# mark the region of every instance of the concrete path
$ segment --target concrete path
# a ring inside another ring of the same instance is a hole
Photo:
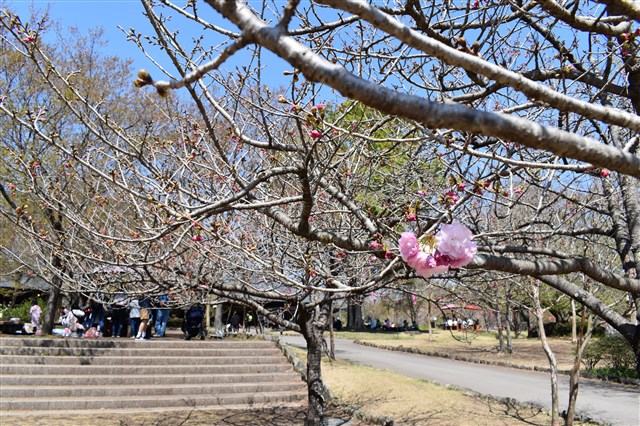
[[[537,404],[549,408],[551,404],[549,374],[545,373],[476,364],[401,352],[390,351],[354,344],[351,340],[336,339],[336,354],[338,358],[396,372],[407,376],[426,380],[444,385],[451,385],[483,394],[501,398],[512,398],[518,401]],[[599,422],[616,425],[631,426],[640,426],[640,389],[636,387],[585,379],[581,379],[577,410],[579,414],[587,416]],[[568,403],[568,376],[559,375],[560,405],[562,411]],[[288,344],[305,348],[306,344],[302,336],[282,336]]]

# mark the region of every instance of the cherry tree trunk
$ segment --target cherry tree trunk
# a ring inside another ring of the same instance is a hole
[[[330,302],[322,302],[313,309],[309,311],[300,308],[300,314],[298,320],[302,334],[306,341],[307,347],[307,372],[308,406],[307,415],[305,421],[305,426],[319,426],[323,425],[325,397],[326,390],[321,375],[321,361],[322,351],[325,344],[323,337],[324,328],[328,321],[331,304]]]
[[[53,330],[55,322],[58,305],[60,298],[60,290],[58,280],[54,280],[54,284],[49,291],[48,299],[42,326],[42,334],[51,334]]]
[[[550,368],[551,392],[552,400],[551,415],[552,413],[551,426],[558,426],[560,422],[558,410],[559,405],[558,400],[557,364],[555,355],[548,344],[545,331],[543,325],[543,314],[540,310],[537,315],[538,321],[539,337],[542,343],[544,350],[549,362]]]
[[[217,336],[224,336],[224,328],[222,315],[223,305],[221,304],[217,304],[214,313],[214,326],[215,332]]]
[[[362,305],[359,300],[353,299],[348,303],[348,309],[347,328],[351,330],[364,330],[364,323],[362,317]]]
[[[571,302],[571,310],[572,314],[571,318],[572,332],[572,343],[576,343],[578,342],[577,329],[577,315],[576,311],[575,300],[571,298],[570,304]]]
[[[59,276],[54,275],[51,282],[51,287],[49,291],[49,296],[47,302],[46,310],[44,315],[42,329],[42,334],[51,334],[53,330],[61,296],[61,289],[63,282]],[[62,257],[55,255],[52,260],[52,266],[58,271],[62,270],[63,262]]]
[[[433,336],[432,317],[432,305],[430,299],[428,302],[428,328],[429,342],[433,341]]]
[[[574,363],[570,372],[569,400],[566,412],[565,421],[566,426],[573,426],[579,388],[581,361],[585,350],[589,342],[593,330],[591,316],[588,320],[587,330],[585,331],[586,310],[583,305],[582,309],[579,332],[576,337],[576,350],[574,358]],[[575,315],[575,305],[572,300],[573,311]]]
[[[502,354],[505,352],[505,343],[503,330],[502,319],[501,314],[499,308],[498,309],[496,315],[496,322],[499,344],[499,353]]]
[[[329,311],[329,318],[328,322],[329,328],[329,337],[330,339],[329,354],[330,359],[335,360],[335,339],[333,323],[334,324],[333,306],[333,302],[331,302],[331,307]]]
[[[636,311],[635,315],[636,315],[635,321],[636,325],[629,325],[628,327],[629,331],[628,334],[632,339],[626,338],[629,340],[635,354],[636,360],[636,370],[640,378],[640,295],[634,298],[635,309]]]
[[[548,343],[544,326],[544,311],[541,306],[539,296],[539,290],[535,286],[533,289],[533,299],[535,306],[534,312],[538,325],[539,338],[549,362],[550,368],[551,392],[552,403],[551,410],[551,426],[560,426],[558,392],[557,361],[553,352]]]
[[[506,337],[506,352],[511,355],[513,351],[512,340],[512,332],[511,328],[512,312],[512,307],[510,303],[509,299],[507,300],[506,313],[505,327]]]

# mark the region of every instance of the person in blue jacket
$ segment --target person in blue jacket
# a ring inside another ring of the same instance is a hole
[[[166,328],[170,313],[170,310],[168,304],[170,298],[166,295],[160,295],[156,300],[156,308],[154,313],[155,315],[155,332],[154,337],[164,337],[165,335]]]

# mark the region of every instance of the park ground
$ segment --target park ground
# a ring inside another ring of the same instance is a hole
[[[323,378],[337,400],[327,411],[328,417],[345,420],[351,418],[350,426],[381,424],[375,420],[393,419],[396,425],[548,425],[551,419],[547,412],[538,408],[484,397],[393,373],[343,361],[331,361],[325,357],[323,361]],[[344,332],[336,333],[336,337],[363,341],[382,346],[400,346],[444,354],[493,361],[502,361],[526,367],[549,365],[538,339],[513,339],[513,355],[497,355],[498,342],[495,333],[485,332],[466,337],[461,333],[438,330],[434,333],[434,340],[430,342],[427,333],[356,333]],[[86,419],[76,416],[50,416],[33,420],[33,425],[99,424],[103,426],[115,425],[123,426],[226,425],[303,425],[304,410],[280,408],[271,410],[251,410],[242,412],[187,410],[180,412],[116,414],[97,413]],[[572,361],[574,346],[568,338],[551,338],[550,343],[557,357],[560,369],[569,369]],[[302,360],[305,355],[298,349]]]
[[[500,401],[449,388],[385,371],[339,361],[331,363],[327,360],[323,366],[323,376],[328,386],[341,402],[356,407],[373,416],[393,418],[398,424],[467,425],[503,425],[534,424],[545,425],[550,423],[550,415],[545,411],[534,407],[521,405],[510,401]],[[410,348],[439,355],[492,362],[497,361],[527,368],[548,366],[548,362],[539,339],[513,338],[513,354],[498,354],[499,343],[495,332],[468,333],[435,329],[430,342],[428,333],[346,332],[336,333],[336,337],[349,339],[384,347],[395,347]],[[569,370],[573,362],[574,346],[569,338],[550,338],[549,342],[557,358],[560,370]]]
[[[530,339],[524,335],[512,339],[512,354],[498,353],[499,343],[496,331],[485,331],[477,333],[458,331],[439,330],[434,330],[431,342],[428,333],[351,332],[335,333],[340,338],[346,338],[385,347],[401,347],[407,349],[416,349],[426,353],[432,353],[444,356],[457,357],[471,360],[506,363],[525,368],[542,367],[549,367],[548,360],[543,350],[540,340],[536,338]],[[573,364],[575,346],[569,337],[556,337],[548,339],[549,345],[556,356],[559,370],[569,371]]]

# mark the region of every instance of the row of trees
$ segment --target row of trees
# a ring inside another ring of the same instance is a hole
[[[43,275],[57,288],[85,292],[174,293],[188,301],[212,294],[245,304],[275,322],[302,333],[308,341],[309,424],[319,424],[322,414],[320,360],[323,330],[336,299],[360,300],[374,290],[417,282],[415,272],[399,257],[398,238],[408,229],[424,239],[455,219],[472,229],[479,252],[468,266],[430,279],[433,284],[467,294],[470,300],[509,301],[516,294],[554,298],[552,291],[573,299],[623,335],[635,351],[640,371],[640,329],[636,323],[640,294],[640,160],[637,156],[640,102],[637,27],[640,10],[628,1],[450,1],[446,2],[329,0],[250,3],[220,0],[179,3],[143,0],[141,4],[156,33],[142,36],[133,29],[126,36],[147,53],[153,72],[139,71],[133,91],[127,61],[100,55],[100,36],[73,34],[55,47],[41,40],[52,24],[47,18],[28,20],[4,9],[1,19],[0,131],[5,162],[1,167],[2,220],[16,231],[2,241],[6,263]],[[292,320],[277,316],[262,307],[268,299],[290,304],[296,313]],[[202,37],[181,39],[182,28]],[[49,306],[55,307],[58,295],[53,291]],[[159,46],[164,58],[152,57]]]

